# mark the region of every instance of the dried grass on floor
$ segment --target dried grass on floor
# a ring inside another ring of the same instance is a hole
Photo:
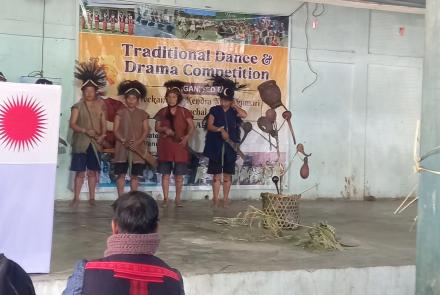
[[[278,219],[276,217],[272,216],[253,206],[249,206],[245,213],[241,212],[235,217],[230,218],[222,217],[214,217],[213,221],[218,224],[226,225],[231,226],[249,226],[251,230],[255,226],[262,228],[264,223],[274,237],[278,238],[283,237],[283,232],[281,228],[278,223]]]
[[[343,248],[339,241],[336,238],[335,233],[335,229],[334,227],[323,222],[317,223],[319,224],[314,224],[307,232],[304,238],[299,241],[297,245],[302,247],[306,249],[315,250],[342,250]]]
[[[268,214],[261,210],[253,206],[249,206],[245,212],[241,212],[235,217],[230,218],[224,217],[214,217],[213,222],[218,224],[232,227],[247,226],[252,230],[255,226],[260,229],[264,227],[268,229],[270,233],[270,237],[266,237],[262,240],[289,239],[294,239],[295,235],[285,235],[280,225],[278,218]],[[306,249],[313,250],[343,250],[342,246],[336,238],[335,233],[335,228],[327,223],[321,222],[319,224],[315,224],[312,226],[298,224],[299,227],[309,228],[304,238],[295,244]],[[246,241],[250,241],[242,237],[235,240]]]

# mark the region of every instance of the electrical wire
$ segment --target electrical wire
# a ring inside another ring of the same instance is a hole
[[[40,75],[43,76],[44,58],[44,54],[45,36],[45,16],[46,4],[46,0],[44,0],[43,3],[43,11],[42,28],[42,35],[41,52],[41,62]]]
[[[302,4],[291,13],[287,16],[291,17],[292,16],[298,11],[305,5],[306,5],[306,2],[303,2]]]
[[[319,17],[323,15],[326,11],[324,4],[315,3],[315,7],[313,11],[312,10],[312,15],[315,17]],[[318,9],[321,4],[322,9],[320,13],[317,13]]]
[[[38,71],[33,71],[28,74],[27,77],[43,77],[43,75],[42,70]]]
[[[304,93],[305,89],[306,90],[315,84],[318,80],[318,73],[312,68],[310,60],[309,51],[310,50],[309,41],[308,29],[309,25],[309,5],[310,4],[306,3],[306,15],[305,28],[306,48],[306,61],[310,71],[314,74],[315,77],[313,81],[303,88],[301,92]]]

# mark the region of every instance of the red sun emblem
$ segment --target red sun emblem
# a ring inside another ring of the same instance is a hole
[[[0,105],[0,141],[1,145],[5,146],[12,150],[18,151],[33,148],[41,141],[46,127],[46,113],[40,104],[33,98],[25,97],[21,96],[20,99],[18,96],[7,100]]]

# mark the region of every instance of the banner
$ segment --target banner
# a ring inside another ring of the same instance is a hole
[[[61,93],[61,86],[8,83],[0,83],[0,179],[5,180],[0,196],[0,245],[0,251],[21,265],[28,273],[48,273],[50,269],[55,182],[56,175]]]
[[[117,96],[116,86],[125,79],[138,80],[147,86],[148,93],[146,98],[140,105],[152,118],[162,107],[166,106],[164,82],[171,79],[179,79],[186,83],[183,90],[184,100],[183,105],[193,113],[197,131],[189,143],[192,152],[191,173],[185,177],[185,186],[194,186],[198,189],[210,189],[210,176],[206,174],[208,160],[201,155],[204,146],[205,132],[202,122],[211,107],[219,104],[218,93],[219,89],[209,86],[208,80],[213,76],[220,75],[229,78],[247,86],[244,90],[235,92],[237,103],[249,113],[246,120],[253,124],[254,130],[248,134],[241,148],[246,157],[237,161],[237,171],[233,178],[233,184],[250,187],[270,185],[277,153],[267,141],[275,139],[261,132],[256,125],[257,119],[265,114],[268,107],[262,102],[257,89],[258,85],[269,80],[275,80],[281,91],[282,103],[287,106],[287,78],[288,56],[288,17],[257,16],[188,9],[180,9],[151,5],[128,6],[122,5],[117,1],[102,3],[98,1],[90,1],[86,4],[82,3],[80,19],[81,32],[79,38],[79,61],[95,59],[105,66],[108,82],[103,99],[118,100],[123,102],[123,98]],[[114,186],[115,178],[112,172],[111,155],[105,155],[100,182],[100,188]],[[160,177],[153,171],[147,169],[141,183],[147,186],[154,187],[159,185]],[[147,142],[152,153],[155,154],[158,135],[154,130],[154,120],[150,119],[151,131]],[[287,141],[280,144],[282,152],[280,160],[285,162]],[[283,128],[280,132],[280,138],[287,134]],[[283,110],[278,110],[279,119]]]

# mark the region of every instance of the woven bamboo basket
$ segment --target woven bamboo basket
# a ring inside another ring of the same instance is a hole
[[[281,195],[270,193],[261,193],[263,211],[267,214],[276,218],[280,227],[285,230],[289,229],[290,230],[297,229],[300,222],[299,207],[299,201],[302,195],[295,195],[289,196]],[[262,224],[266,227],[264,223]]]

